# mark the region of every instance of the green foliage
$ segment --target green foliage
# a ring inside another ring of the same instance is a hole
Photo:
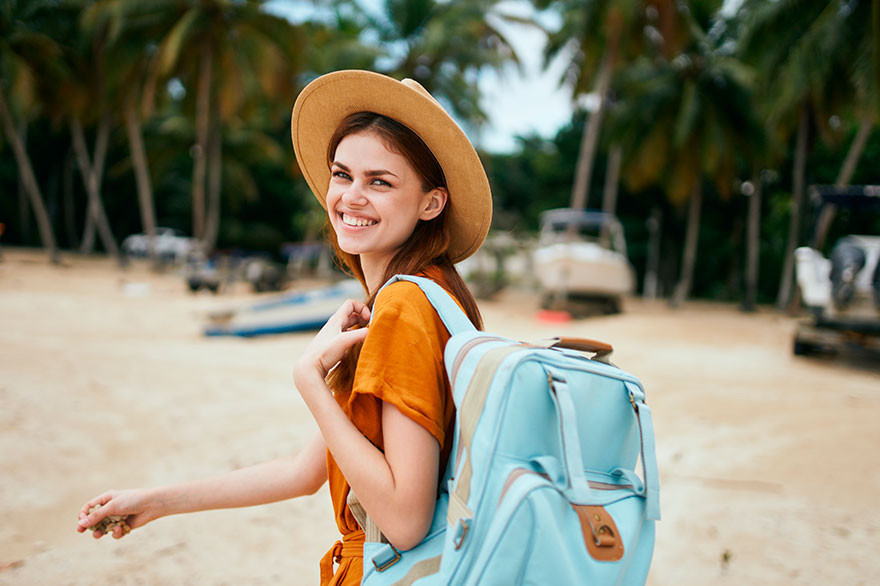
[[[773,2],[746,0],[738,17],[742,23],[742,33],[737,50],[742,59],[757,69],[761,109],[774,121],[788,122],[787,127],[793,127],[793,113],[805,99],[816,113],[814,120],[823,133],[828,133],[827,119],[835,111],[852,104],[863,105],[877,89],[870,79],[877,57],[872,55],[872,2],[831,0],[780,0]]]
[[[188,232],[192,222],[191,196],[196,102],[201,46],[214,50],[213,126],[222,136],[222,197],[218,247],[278,251],[282,242],[319,238],[323,215],[297,171],[289,142],[289,111],[298,88],[321,73],[343,68],[366,68],[420,81],[467,126],[479,126],[488,120],[476,81],[487,67],[499,72],[518,62],[509,41],[496,26],[501,19],[515,20],[498,1],[386,0],[375,14],[357,1],[315,1],[315,16],[295,25],[267,11],[261,0],[3,0],[0,4],[0,82],[26,143],[61,246],[74,247],[83,233],[86,198],[71,157],[67,118],[73,114],[84,122],[88,143],[93,145],[100,102],[113,114],[102,197],[116,238],[142,230],[131,157],[122,122],[122,105],[135,100],[146,146],[158,223]],[[630,256],[642,282],[647,254],[647,219],[655,209],[662,213],[661,290],[669,294],[678,274],[685,220],[684,202],[697,181],[706,190],[693,289],[695,296],[732,300],[741,296],[747,200],[736,185],[762,167],[775,171],[763,191],[759,301],[774,299],[791,206],[792,134],[798,104],[810,105],[811,137],[805,184],[834,183],[858,124],[871,109],[880,121],[878,83],[880,40],[871,30],[877,18],[876,2],[832,0],[745,0],[739,12],[726,19],[719,16],[720,0],[533,0],[534,8],[558,14],[560,26],[548,32],[546,59],[563,54],[570,59],[562,80],[576,98],[592,91],[606,50],[614,60],[608,116],[603,126],[590,192],[602,191],[608,147],[619,143],[625,152],[617,210],[626,231]],[[551,140],[525,135],[514,153],[483,155],[495,197],[495,229],[535,231],[541,211],[567,205],[587,113],[579,111]],[[0,140],[0,222],[7,224],[3,242],[36,245],[40,240],[19,191],[17,170],[6,139]],[[869,139],[852,183],[880,183],[880,132]],[[880,233],[879,218],[843,211],[833,225],[827,242],[848,231]],[[815,213],[808,205],[798,242],[808,239]]]
[[[716,39],[703,32],[698,23],[686,18],[692,31],[690,42],[671,61],[659,56],[639,58],[632,66],[620,72],[612,84],[619,99],[609,114],[608,133],[620,142],[628,156],[624,168],[624,180],[634,192],[656,182],[663,185],[670,199],[677,205],[687,200],[695,185],[705,177],[713,180],[718,194],[729,196],[742,164],[748,169],[755,161],[767,157],[764,125],[757,115],[750,86],[751,74],[740,63],[724,54]]]
[[[535,136],[519,137],[519,148],[516,153],[487,156],[485,162],[493,192],[495,209],[494,228],[537,231],[540,213],[548,209],[567,206],[577,151],[584,123],[583,113],[570,124],[560,130],[552,141],[547,141]]]
[[[447,106],[463,124],[478,126],[487,122],[487,116],[480,103],[480,95],[477,83],[480,71],[486,68],[493,68],[501,74],[505,65],[518,63],[518,59],[508,39],[492,24],[494,20],[507,18],[502,11],[496,10],[499,0],[473,0],[466,2],[445,2],[434,0],[386,0],[380,14],[363,13],[367,27],[377,35],[376,45],[380,52],[373,68],[398,79],[411,78],[418,82],[436,98]]]

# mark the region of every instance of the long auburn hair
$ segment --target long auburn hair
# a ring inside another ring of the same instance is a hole
[[[482,320],[476,301],[452,263],[448,251],[451,236],[447,215],[448,204],[438,216],[430,220],[419,220],[411,235],[393,257],[386,268],[383,283],[396,274],[417,274],[434,265],[440,269],[445,283],[462,306],[467,316],[478,329],[482,329]],[[344,118],[330,139],[327,155],[328,165],[332,165],[338,145],[347,136],[352,134],[371,133],[380,138],[388,149],[404,157],[421,178],[423,192],[438,188],[447,189],[447,182],[441,166],[428,147],[416,133],[394,119],[372,112],[357,112]],[[337,265],[344,271],[360,281],[369,297],[366,302],[372,311],[377,291],[369,292],[359,257],[345,252],[339,246],[336,234],[328,222],[324,232],[332,247]],[[338,365],[328,375],[328,385],[335,390],[346,391],[351,389],[362,343],[350,348]]]

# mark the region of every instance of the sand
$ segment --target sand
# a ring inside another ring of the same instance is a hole
[[[5,248],[0,273],[0,585],[187,584],[317,584],[319,558],[337,537],[326,490],[302,499],[260,507],[163,518],[116,542],[75,532],[78,509],[87,499],[108,489],[155,485],[211,475],[297,451],[316,428],[292,384],[291,367],[310,334],[294,334],[256,339],[206,338],[201,334],[208,311],[250,303],[256,298],[239,285],[220,295],[186,293],[182,278],[174,273],[156,274],[137,264],[120,271],[105,259],[64,255],[64,267],[51,267],[39,252]],[[554,324],[538,321],[534,297],[512,291],[498,300],[480,302],[488,330],[530,341],[559,334],[603,339],[615,345],[614,361],[644,380],[656,427],[663,519],[660,523],[649,585],[880,584],[880,423],[880,366],[876,359],[829,360],[794,357],[790,351],[797,320],[766,310],[744,315],[733,306],[692,302],[673,312],[660,302],[628,300],[624,314]]]

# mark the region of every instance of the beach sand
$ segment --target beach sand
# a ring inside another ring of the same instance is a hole
[[[212,475],[297,451],[317,429],[292,384],[291,367],[311,334],[294,334],[253,339],[207,338],[201,334],[208,311],[251,303],[256,297],[240,287],[220,295],[186,293],[183,279],[175,273],[155,274],[137,263],[122,271],[105,259],[64,255],[64,267],[50,266],[39,251],[4,248],[0,274],[0,585],[148,585],[317,584],[319,559],[337,538],[326,489],[303,499],[248,509],[209,512],[161,519],[118,541],[75,532],[78,509],[87,499],[111,488],[150,486]],[[874,359],[830,360],[793,357],[791,347],[796,320],[768,310],[744,315],[731,305],[691,303],[673,312],[664,303],[628,300],[624,314],[554,324],[538,321],[534,297],[510,292],[497,301],[481,301],[487,330],[528,341],[559,335],[599,338],[615,345],[614,362],[643,380],[655,418],[663,520],[659,523],[650,586],[880,584],[880,423],[880,367]]]

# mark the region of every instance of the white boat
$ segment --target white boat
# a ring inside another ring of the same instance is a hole
[[[546,307],[562,306],[573,300],[594,301],[602,304],[605,311],[614,312],[619,311],[622,297],[633,292],[635,284],[634,270],[627,258],[625,240],[622,226],[615,216],[602,212],[568,209],[564,208],[545,211],[541,217],[541,230],[538,245],[534,253],[534,269]]]

